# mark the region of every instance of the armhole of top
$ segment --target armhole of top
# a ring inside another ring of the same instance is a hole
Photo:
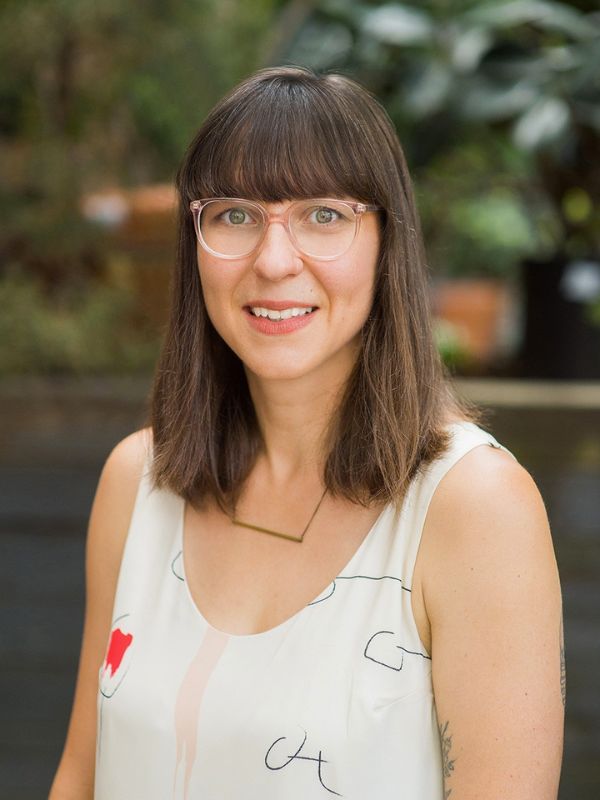
[[[415,517],[411,521],[414,526],[415,533],[412,537],[407,547],[404,572],[409,586],[413,587],[415,568],[420,553],[423,533],[430,505],[436,490],[443,479],[458,462],[468,453],[480,446],[487,445],[498,449],[502,449],[518,461],[515,455],[507,448],[496,440],[493,435],[473,423],[455,423],[462,428],[468,425],[468,437],[463,440],[454,437],[448,449],[441,458],[429,466],[421,476],[417,492],[411,504],[415,510]],[[414,627],[414,633],[427,656],[431,656],[421,639],[412,608],[411,602],[411,623]]]
[[[124,572],[128,556],[134,545],[134,532],[137,527],[137,523],[142,505],[152,490],[150,471],[152,464],[152,453],[151,444],[149,444],[146,437],[144,442],[145,452],[142,467],[134,501],[119,565],[111,618],[111,626],[118,612],[118,607],[121,591],[121,579]]]
[[[456,433],[447,451],[437,460],[430,464],[420,477],[417,496],[413,502],[416,503],[416,519],[418,532],[409,546],[406,563],[411,580],[420,547],[423,530],[431,502],[437,488],[442,480],[459,461],[468,453],[479,446],[486,445],[505,451],[517,461],[516,456],[507,448],[498,442],[493,435],[473,423],[454,423],[454,426],[466,430],[464,434]]]
[[[144,448],[145,452],[133,506],[126,537],[126,546],[129,541],[137,519],[139,516],[139,510],[142,504],[147,497],[153,490],[151,475],[152,461],[152,446],[147,436],[144,439]]]

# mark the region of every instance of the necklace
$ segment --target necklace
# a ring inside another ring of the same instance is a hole
[[[231,521],[234,525],[267,534],[299,543],[302,543],[304,537],[315,517],[324,499],[327,492],[327,488],[325,488],[307,524],[299,537],[288,534],[252,524],[241,520],[236,517],[235,507]]]

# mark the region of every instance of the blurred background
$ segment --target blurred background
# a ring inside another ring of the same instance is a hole
[[[600,10],[597,0],[414,0],[410,3],[345,0],[142,0],[128,4],[111,0],[5,0],[0,6],[0,411],[0,701],[0,795],[16,800],[45,798],[62,750],[72,698],[83,619],[85,530],[100,466],[117,441],[143,424],[147,394],[167,315],[169,275],[174,249],[174,173],[187,144],[213,103],[256,68],[289,63],[345,73],[367,86],[385,104],[405,148],[422,217],[439,349],[461,392],[487,409],[487,428],[520,459],[539,485],[549,514],[563,585],[567,663],[567,721],[561,800],[600,797],[600,698],[595,681],[600,669]]]

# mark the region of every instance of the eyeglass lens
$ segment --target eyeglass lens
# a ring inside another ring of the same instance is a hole
[[[294,204],[289,220],[289,226],[292,238],[297,247],[306,254],[321,257],[331,257],[344,253],[352,243],[356,229],[356,215],[350,206],[341,202],[331,201],[310,200]],[[249,202],[218,199],[209,201],[200,211],[199,228],[203,241],[213,252],[226,256],[241,256],[251,253],[262,239],[267,221],[267,217],[258,205]]]

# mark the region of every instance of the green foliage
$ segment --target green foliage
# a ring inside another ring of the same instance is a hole
[[[476,141],[440,154],[417,173],[417,197],[422,219],[423,232],[430,264],[435,273],[459,276],[472,275],[516,277],[516,268],[519,258],[526,254],[552,253],[556,245],[555,230],[551,209],[535,207],[536,226],[532,224],[531,208],[526,206],[523,186],[527,186],[528,162],[497,136],[489,135]],[[540,200],[531,191],[530,204]]]
[[[211,106],[241,78],[262,64],[272,45],[271,23],[283,0],[138,0],[133,3],[104,0],[5,0],[0,6],[0,168],[4,177],[0,185],[0,298],[2,305],[0,336],[0,372],[88,372],[148,368],[156,351],[156,335],[140,330],[135,321],[141,314],[133,297],[107,285],[107,243],[101,231],[82,220],[81,201],[85,193],[101,189],[170,181],[186,145]]]
[[[40,262],[40,252],[30,253],[38,228],[34,221],[51,216],[57,208],[66,228],[84,233],[80,221],[79,199],[85,192],[112,185],[127,186],[171,179],[187,143],[212,104],[240,78],[261,64],[264,45],[270,35],[270,22],[279,5],[278,0],[253,0],[252,5],[234,0],[177,0],[122,3],[112,0],[21,0],[0,6],[0,164],[6,177],[0,188],[3,225],[0,234],[0,261],[13,260],[16,242],[20,260],[35,268]],[[50,227],[43,241],[50,262],[61,258],[63,232]]]
[[[172,0],[160,3],[149,0],[126,4],[110,0],[24,0],[4,4],[0,11],[0,99],[9,112],[0,116],[4,136],[35,142],[53,135],[66,145],[80,142],[85,160],[85,176],[93,186],[109,170],[111,177],[135,182],[151,173],[154,180],[170,176],[185,144],[209,107],[239,79],[262,63],[264,45],[270,33],[269,26],[279,5],[278,0],[253,0],[252,4],[229,0]]]
[[[32,372],[47,374],[90,374],[147,371],[154,363],[158,348],[157,335],[132,325],[133,298],[124,291],[92,284],[80,289],[67,291],[52,300],[39,284],[19,274],[12,273],[0,281],[0,302],[3,312],[0,316],[0,375],[21,374]]]
[[[316,8],[302,29],[289,40],[287,58],[315,67],[345,71],[367,85],[382,101],[396,124],[421,191],[425,227],[431,231],[440,223],[447,232],[449,272],[471,271],[502,271],[511,258],[554,251],[578,257],[600,253],[600,214],[588,208],[600,194],[600,17],[593,2],[570,3],[547,0],[428,0],[416,3],[345,0],[327,0]],[[440,208],[435,198],[425,197],[432,182],[439,186],[433,174],[440,164],[461,160],[462,153],[478,147],[486,162],[490,197],[486,198],[475,177],[454,182],[459,193],[443,192],[449,212],[445,219],[427,214]],[[518,168],[509,190],[498,195],[495,186],[505,184],[508,172],[494,160],[499,142],[514,153]],[[324,40],[338,45],[319,46]]]
[[[471,354],[464,345],[460,336],[452,324],[442,319],[435,319],[434,336],[437,348],[440,354],[442,361],[452,373],[468,371],[470,367],[474,366],[474,360]]]
[[[590,324],[600,327],[600,298],[596,299],[596,300],[589,303],[585,306],[585,315]]]
[[[562,249],[581,257],[599,251],[600,213],[594,203],[600,192],[600,20],[594,0],[567,3],[544,0],[427,0],[409,3],[356,0],[142,0],[130,4],[108,0],[5,0],[0,6],[0,207],[3,222],[0,232],[0,371],[113,371],[150,365],[157,338],[140,328],[133,296],[108,284],[104,234],[82,220],[80,205],[84,193],[111,186],[130,186],[170,180],[187,143],[212,104],[251,70],[274,63],[301,63],[321,69],[339,69],[354,76],[380,96],[398,128],[415,176],[429,258],[437,273],[510,275],[521,256],[539,257]]]

